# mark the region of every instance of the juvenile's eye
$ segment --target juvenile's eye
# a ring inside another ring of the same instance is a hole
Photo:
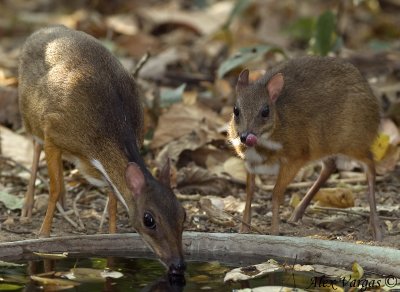
[[[153,218],[152,214],[148,213],[150,212],[145,212],[143,218],[143,222],[146,227],[150,229],[155,229],[156,227],[156,223],[154,218]]]
[[[240,112],[239,113],[239,109],[236,105],[235,107],[234,105],[233,112],[236,117],[238,117]]]
[[[265,118],[269,116],[269,107],[267,106],[264,108],[263,109],[261,113],[261,116]]]

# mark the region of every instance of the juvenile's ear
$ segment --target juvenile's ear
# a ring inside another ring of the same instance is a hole
[[[247,86],[249,83],[249,71],[248,69],[244,69],[239,75],[237,83],[236,88],[237,89]]]
[[[160,181],[164,186],[169,187],[170,187],[170,160],[168,157],[166,162],[160,171],[159,178]]]
[[[133,194],[134,196],[135,197],[142,194],[145,183],[145,179],[143,173],[140,168],[136,163],[132,162],[130,162],[127,167],[126,169],[125,176],[126,182],[129,189]]]
[[[271,103],[275,103],[275,102],[281,93],[282,89],[284,85],[284,80],[283,75],[282,73],[278,73],[271,77],[272,78],[268,81],[267,88],[268,93],[270,100],[273,102]]]

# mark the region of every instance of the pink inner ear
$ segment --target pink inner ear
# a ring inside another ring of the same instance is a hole
[[[281,73],[279,73],[275,75],[268,81],[267,88],[269,97],[274,104],[281,92],[284,84],[283,74]]]
[[[136,163],[132,162],[130,162],[127,167],[126,170],[125,176],[127,185],[129,189],[134,195],[135,196],[142,194],[145,183],[145,179],[143,173],[140,168]]]

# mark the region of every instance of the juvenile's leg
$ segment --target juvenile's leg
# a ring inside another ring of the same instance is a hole
[[[305,211],[308,206],[315,195],[319,190],[322,185],[326,182],[332,173],[336,170],[335,158],[331,158],[324,159],[321,171],[319,176],[307,193],[299,204],[295,209],[289,219],[289,222],[296,222],[303,217]]]
[[[45,140],[44,147],[50,183],[49,200],[45,218],[43,222],[39,233],[39,237],[50,237],[51,226],[54,215],[56,204],[62,191],[64,186],[63,173],[63,168],[61,156],[62,154],[59,148],[49,141]]]
[[[37,142],[38,141],[33,140],[33,159],[30,178],[26,194],[25,195],[24,204],[21,213],[21,217],[24,218],[24,217],[31,218],[34,200],[35,183],[37,174],[39,161],[41,152],[43,148],[42,145]]]
[[[243,217],[242,221],[245,223],[242,223],[239,232],[241,233],[245,233],[250,231],[250,229],[248,225],[250,225],[251,221],[251,204],[255,189],[255,174],[250,174],[252,173],[247,172],[246,187],[246,199],[245,208],[243,213]]]
[[[279,172],[278,176],[272,195],[272,219],[271,234],[275,235],[279,235],[279,223],[280,221],[279,216],[279,212],[280,202],[282,201],[284,193],[288,185],[294,178],[300,169],[304,164],[303,162],[291,162],[289,163],[282,163]]]

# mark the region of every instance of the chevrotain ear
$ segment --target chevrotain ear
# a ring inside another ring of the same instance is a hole
[[[278,73],[271,77],[272,78],[268,81],[267,88],[269,97],[273,104],[274,103],[275,103],[281,92],[284,85],[283,73]]]
[[[166,162],[160,171],[159,178],[160,182],[167,187],[170,187],[170,160],[168,157]]]
[[[244,69],[239,75],[236,87],[238,90],[239,88],[247,86],[249,83],[249,71],[248,69]]]
[[[145,183],[145,179],[143,173],[140,168],[137,164],[133,162],[129,162],[129,163],[126,169],[125,176],[126,182],[129,189],[134,195],[135,197],[142,194]]]

